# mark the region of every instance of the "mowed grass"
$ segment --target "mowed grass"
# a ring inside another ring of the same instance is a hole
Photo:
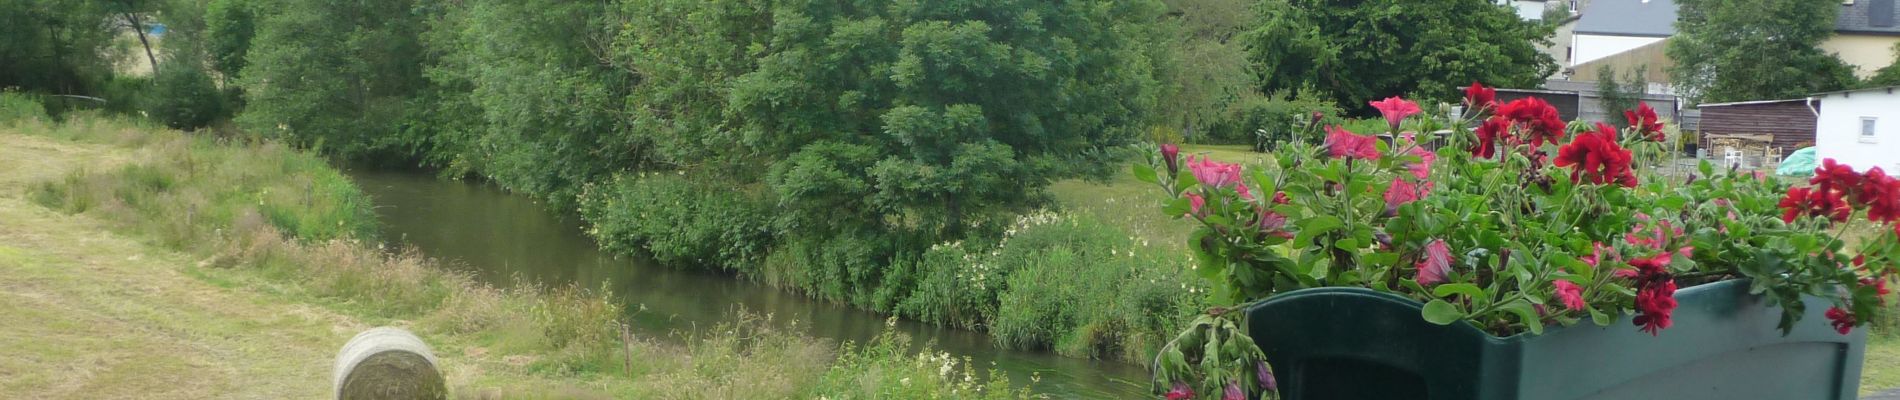
[[[0,393],[27,398],[328,398],[330,361],[346,339],[373,325],[408,327],[431,344],[443,364],[455,398],[892,398],[1014,398],[1028,395],[1003,381],[968,381],[969,366],[942,374],[945,356],[917,350],[893,333],[867,345],[846,347],[785,330],[740,311],[738,321],[664,341],[628,333],[625,313],[610,294],[582,287],[498,289],[476,283],[413,252],[382,249],[363,239],[374,232],[365,197],[320,158],[266,141],[192,136],[122,119],[78,116],[66,123],[0,122],[0,347]]]

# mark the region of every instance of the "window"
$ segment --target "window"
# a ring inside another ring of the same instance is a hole
[[[1874,143],[1877,139],[1876,132],[1875,130],[1877,119],[1876,117],[1862,117],[1860,121],[1860,142],[1867,143]]]

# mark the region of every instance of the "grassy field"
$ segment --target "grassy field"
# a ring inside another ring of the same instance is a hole
[[[444,270],[411,252],[389,251],[354,240],[368,226],[359,192],[318,158],[266,142],[208,139],[110,118],[79,118],[67,123],[0,123],[0,348],[0,393],[25,398],[328,398],[330,365],[337,350],[351,335],[373,326],[394,325],[417,331],[439,355],[455,398],[479,398],[1009,398],[1027,395],[1003,382],[967,381],[971,367],[890,334],[872,343],[844,347],[795,332],[778,331],[754,317],[666,341],[622,335],[622,312],[609,295],[573,288],[493,289]]]

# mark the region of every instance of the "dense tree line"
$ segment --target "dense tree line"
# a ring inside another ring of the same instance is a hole
[[[1541,76],[1551,67],[1529,44],[1548,32],[1485,0],[1429,2],[1368,1],[1347,5],[1301,0],[947,0],[917,1],[766,0],[261,0],[51,0],[1,3],[0,84],[43,93],[103,94],[120,79],[111,68],[131,51],[124,36],[155,20],[172,28],[149,59],[159,70],[125,84],[138,88],[138,109],[178,128],[217,126],[320,150],[337,158],[431,168],[447,175],[476,176],[582,214],[605,245],[621,251],[643,250],[664,262],[734,270],[880,310],[928,316],[934,300],[907,299],[923,283],[961,280],[942,269],[968,257],[925,256],[933,244],[995,242],[1023,212],[1050,204],[1044,189],[1058,179],[1105,176],[1118,169],[1117,153],[1143,140],[1255,141],[1254,135],[1314,110],[1361,109],[1368,98],[1408,93],[1449,98],[1473,79],[1507,85]],[[962,304],[994,304],[1003,293],[990,291]]]

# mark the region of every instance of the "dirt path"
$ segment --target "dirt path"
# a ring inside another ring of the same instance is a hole
[[[195,261],[188,256],[114,234],[98,220],[50,211],[22,198],[30,182],[56,178],[80,166],[102,168],[134,159],[133,151],[108,146],[73,143],[0,131],[0,350],[0,398],[143,398],[166,399],[240,398],[276,399],[328,397],[329,371],[336,349],[362,326],[349,318],[316,307],[285,303],[251,291],[224,288],[184,274]]]

